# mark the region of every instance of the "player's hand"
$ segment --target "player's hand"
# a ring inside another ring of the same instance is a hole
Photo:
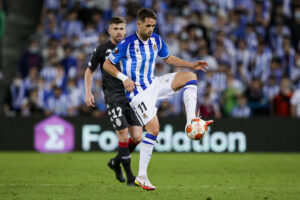
[[[125,86],[126,91],[131,92],[135,89],[135,83],[129,78],[127,79],[123,82],[124,88]]]
[[[85,101],[86,105],[91,107],[95,107],[95,102],[93,94],[87,94],[86,97]]]
[[[193,68],[195,69],[193,70],[202,70],[203,72],[207,72],[206,71],[208,68],[208,63],[207,62],[200,60],[198,60],[193,63],[194,64]]]

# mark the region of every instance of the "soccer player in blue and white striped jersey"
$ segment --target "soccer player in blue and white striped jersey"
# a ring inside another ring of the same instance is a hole
[[[140,147],[140,151],[139,172],[136,178],[135,183],[148,190],[154,190],[155,186],[151,184],[147,176],[147,169],[156,139],[159,132],[159,124],[157,116],[157,109],[155,105],[157,100],[169,97],[182,88],[184,88],[184,101],[186,109],[187,119],[187,123],[190,123],[192,119],[196,118],[197,86],[197,77],[195,73],[191,72],[178,72],[168,74],[158,77],[154,77],[155,63],[156,56],[159,56],[165,63],[179,67],[184,67],[196,70],[206,71],[208,63],[200,60],[192,63],[170,55],[169,50],[162,38],[158,35],[153,33],[156,23],[156,14],[151,10],[142,8],[137,12],[137,23],[138,29],[137,33],[129,36],[122,40],[110,54],[104,64],[103,68],[113,76],[122,80],[126,90],[126,96],[129,101],[131,106],[135,112],[140,122],[144,125],[147,132]],[[122,72],[120,72],[114,65],[120,63]]]

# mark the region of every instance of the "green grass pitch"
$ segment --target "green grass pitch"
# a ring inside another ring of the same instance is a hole
[[[146,191],[139,187],[129,187],[115,179],[112,171],[107,167],[106,162],[116,153],[86,153],[52,154],[43,154],[32,152],[0,152],[0,200],[89,200],[99,199],[138,200],[166,199],[175,200],[191,199],[212,200],[218,199],[265,200],[282,199],[291,200],[300,199],[300,153],[247,153],[243,154],[183,153],[160,153],[154,152],[148,170],[148,175],[152,183],[158,187],[155,191]],[[137,174],[139,154],[135,152],[132,156],[132,167],[135,174]]]

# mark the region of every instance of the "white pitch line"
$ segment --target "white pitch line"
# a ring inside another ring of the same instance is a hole
[[[300,186],[291,187],[279,186],[261,186],[263,187],[255,186],[256,187],[250,186],[226,186],[208,185],[190,186],[186,186],[182,185],[182,186],[169,185],[166,185],[162,186],[157,186],[157,188],[177,188],[175,189],[183,188],[202,189],[232,189],[230,190],[238,189],[259,189],[263,190],[270,189],[287,189],[300,190]],[[4,183],[0,183],[0,187],[5,187],[9,186],[14,187],[99,187],[103,186],[103,184],[99,185],[100,184],[79,185],[71,184],[28,184]]]

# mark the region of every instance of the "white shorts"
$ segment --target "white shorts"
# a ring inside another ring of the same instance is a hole
[[[136,114],[140,122],[143,126],[147,124],[152,118],[156,116],[157,112],[156,102],[159,100],[170,97],[170,96],[175,94],[175,93],[171,86],[174,78],[177,72],[173,72],[175,73],[170,73],[159,77],[155,77],[155,78],[152,84],[145,90],[133,97],[130,103],[131,108],[132,107]]]

